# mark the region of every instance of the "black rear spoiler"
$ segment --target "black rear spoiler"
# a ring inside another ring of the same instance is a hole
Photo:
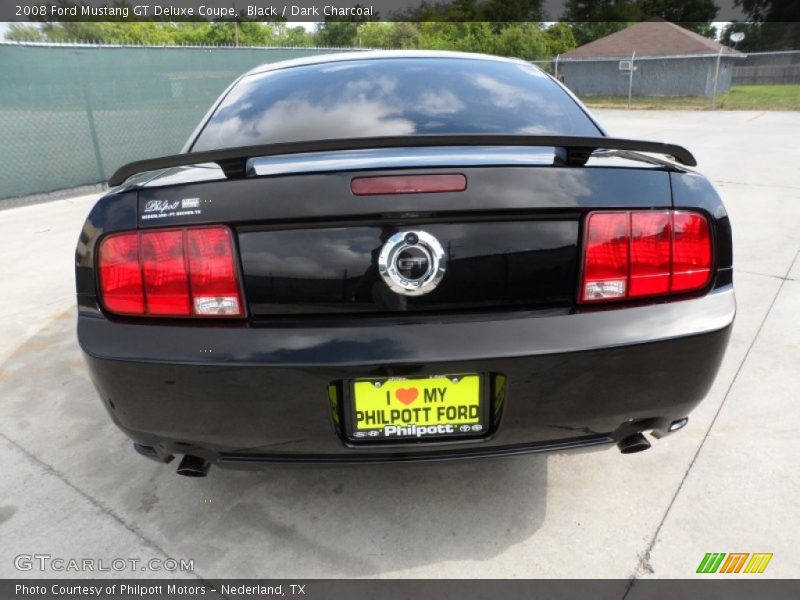
[[[109,186],[118,186],[134,174],[168,168],[206,163],[218,163],[228,179],[244,177],[248,158],[331,151],[406,147],[465,146],[511,146],[556,147],[556,164],[563,166],[583,166],[593,152],[599,149],[654,153],[672,157],[678,162],[687,166],[697,166],[696,159],[688,150],[680,146],[666,143],[603,137],[461,134],[463,135],[432,135],[353,138],[279,143],[186,153],[132,162],[120,167],[109,179]]]

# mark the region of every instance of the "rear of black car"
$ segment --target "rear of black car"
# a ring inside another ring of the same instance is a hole
[[[644,430],[659,436],[679,428],[708,391],[723,356],[735,310],[729,221],[719,197],[706,179],[673,163],[628,153],[598,153],[583,164],[559,160],[559,149],[470,144],[324,151],[250,158],[238,177],[223,162],[165,169],[135,176],[100,199],[88,218],[77,250],[78,334],[93,380],[115,423],[133,439],[139,451],[162,462],[183,453],[186,474],[202,474],[209,465],[244,466],[270,462],[358,462],[452,458],[591,447],[618,442],[624,452],[645,449]],[[552,79],[522,62],[452,55],[353,56],[273,66],[244,76],[226,92],[186,145],[188,153],[259,144],[382,136],[523,134],[603,137],[604,133],[573,98]]]

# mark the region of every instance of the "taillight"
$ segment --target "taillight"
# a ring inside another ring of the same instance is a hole
[[[155,316],[187,316],[191,314],[190,298],[184,247],[184,232],[180,230],[159,232],[148,232],[140,234],[140,258],[144,283],[144,297],[146,301],[146,313]]]
[[[99,289],[101,302],[107,311],[120,315],[166,317],[244,317],[244,308],[240,291],[232,234],[226,226],[205,227],[159,230],[113,234],[101,240],[98,252]]]
[[[711,242],[707,219],[698,214],[687,212],[674,212],[673,217],[673,249],[672,256],[673,266],[671,290],[675,292],[703,288],[707,283],[710,275],[711,259]]]
[[[595,212],[586,217],[583,267],[579,298],[580,303],[603,302],[673,294],[698,290],[708,285],[711,275],[711,239],[708,221],[702,214],[686,211],[628,211],[624,212]]]
[[[105,308],[111,312],[122,314],[143,314],[145,309],[142,279],[142,271],[139,260],[139,237],[137,233],[127,233],[107,237],[102,243],[98,261],[99,277],[101,284],[101,292]]]
[[[219,227],[211,229],[191,229],[186,231],[188,246],[188,261],[194,314],[200,316],[220,314],[242,314],[237,271],[235,266],[233,245],[230,229]]]
[[[589,216],[586,238],[586,247],[583,276],[584,280],[584,298],[601,298],[605,299],[626,297],[628,289],[629,261],[629,228],[628,215],[624,213],[597,213]]]
[[[352,179],[351,184],[351,190],[354,195],[380,195],[426,193],[457,192],[464,191],[467,187],[467,180],[464,174],[430,174],[428,175],[409,175],[361,177]]]
[[[629,296],[634,297],[656,295],[670,293],[671,258],[671,216],[669,212],[633,212],[630,216],[631,233],[630,238],[630,277]]]

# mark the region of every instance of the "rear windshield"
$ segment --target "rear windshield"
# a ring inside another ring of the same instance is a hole
[[[341,138],[427,134],[508,134],[597,136],[598,129],[571,97],[539,70],[529,65],[501,61],[442,58],[395,58],[352,60],[294,67],[246,76],[229,92],[202,131],[192,147],[195,151],[269,143]]]

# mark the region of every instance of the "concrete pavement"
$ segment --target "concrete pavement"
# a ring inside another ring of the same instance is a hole
[[[75,340],[72,260],[79,229],[95,197],[89,196],[0,211],[3,313],[0,317],[0,464],[4,464],[0,498],[0,577],[85,576],[76,574],[16,570],[15,555],[45,553],[66,558],[194,559],[194,573],[124,572],[126,576],[277,577],[691,577],[705,552],[774,552],[765,577],[799,577],[800,513],[797,509],[800,405],[800,165],[790,156],[800,124],[799,113],[624,111],[595,111],[613,136],[670,140],[690,147],[727,202],[734,230],[738,314],[730,346],[715,385],[684,431],[654,444],[649,452],[623,457],[616,450],[586,455],[529,456],[478,462],[356,467],[273,467],[255,473],[214,470],[207,479],[176,477],[173,465],[161,466],[135,456],[127,439],[110,423],[87,377]]]

